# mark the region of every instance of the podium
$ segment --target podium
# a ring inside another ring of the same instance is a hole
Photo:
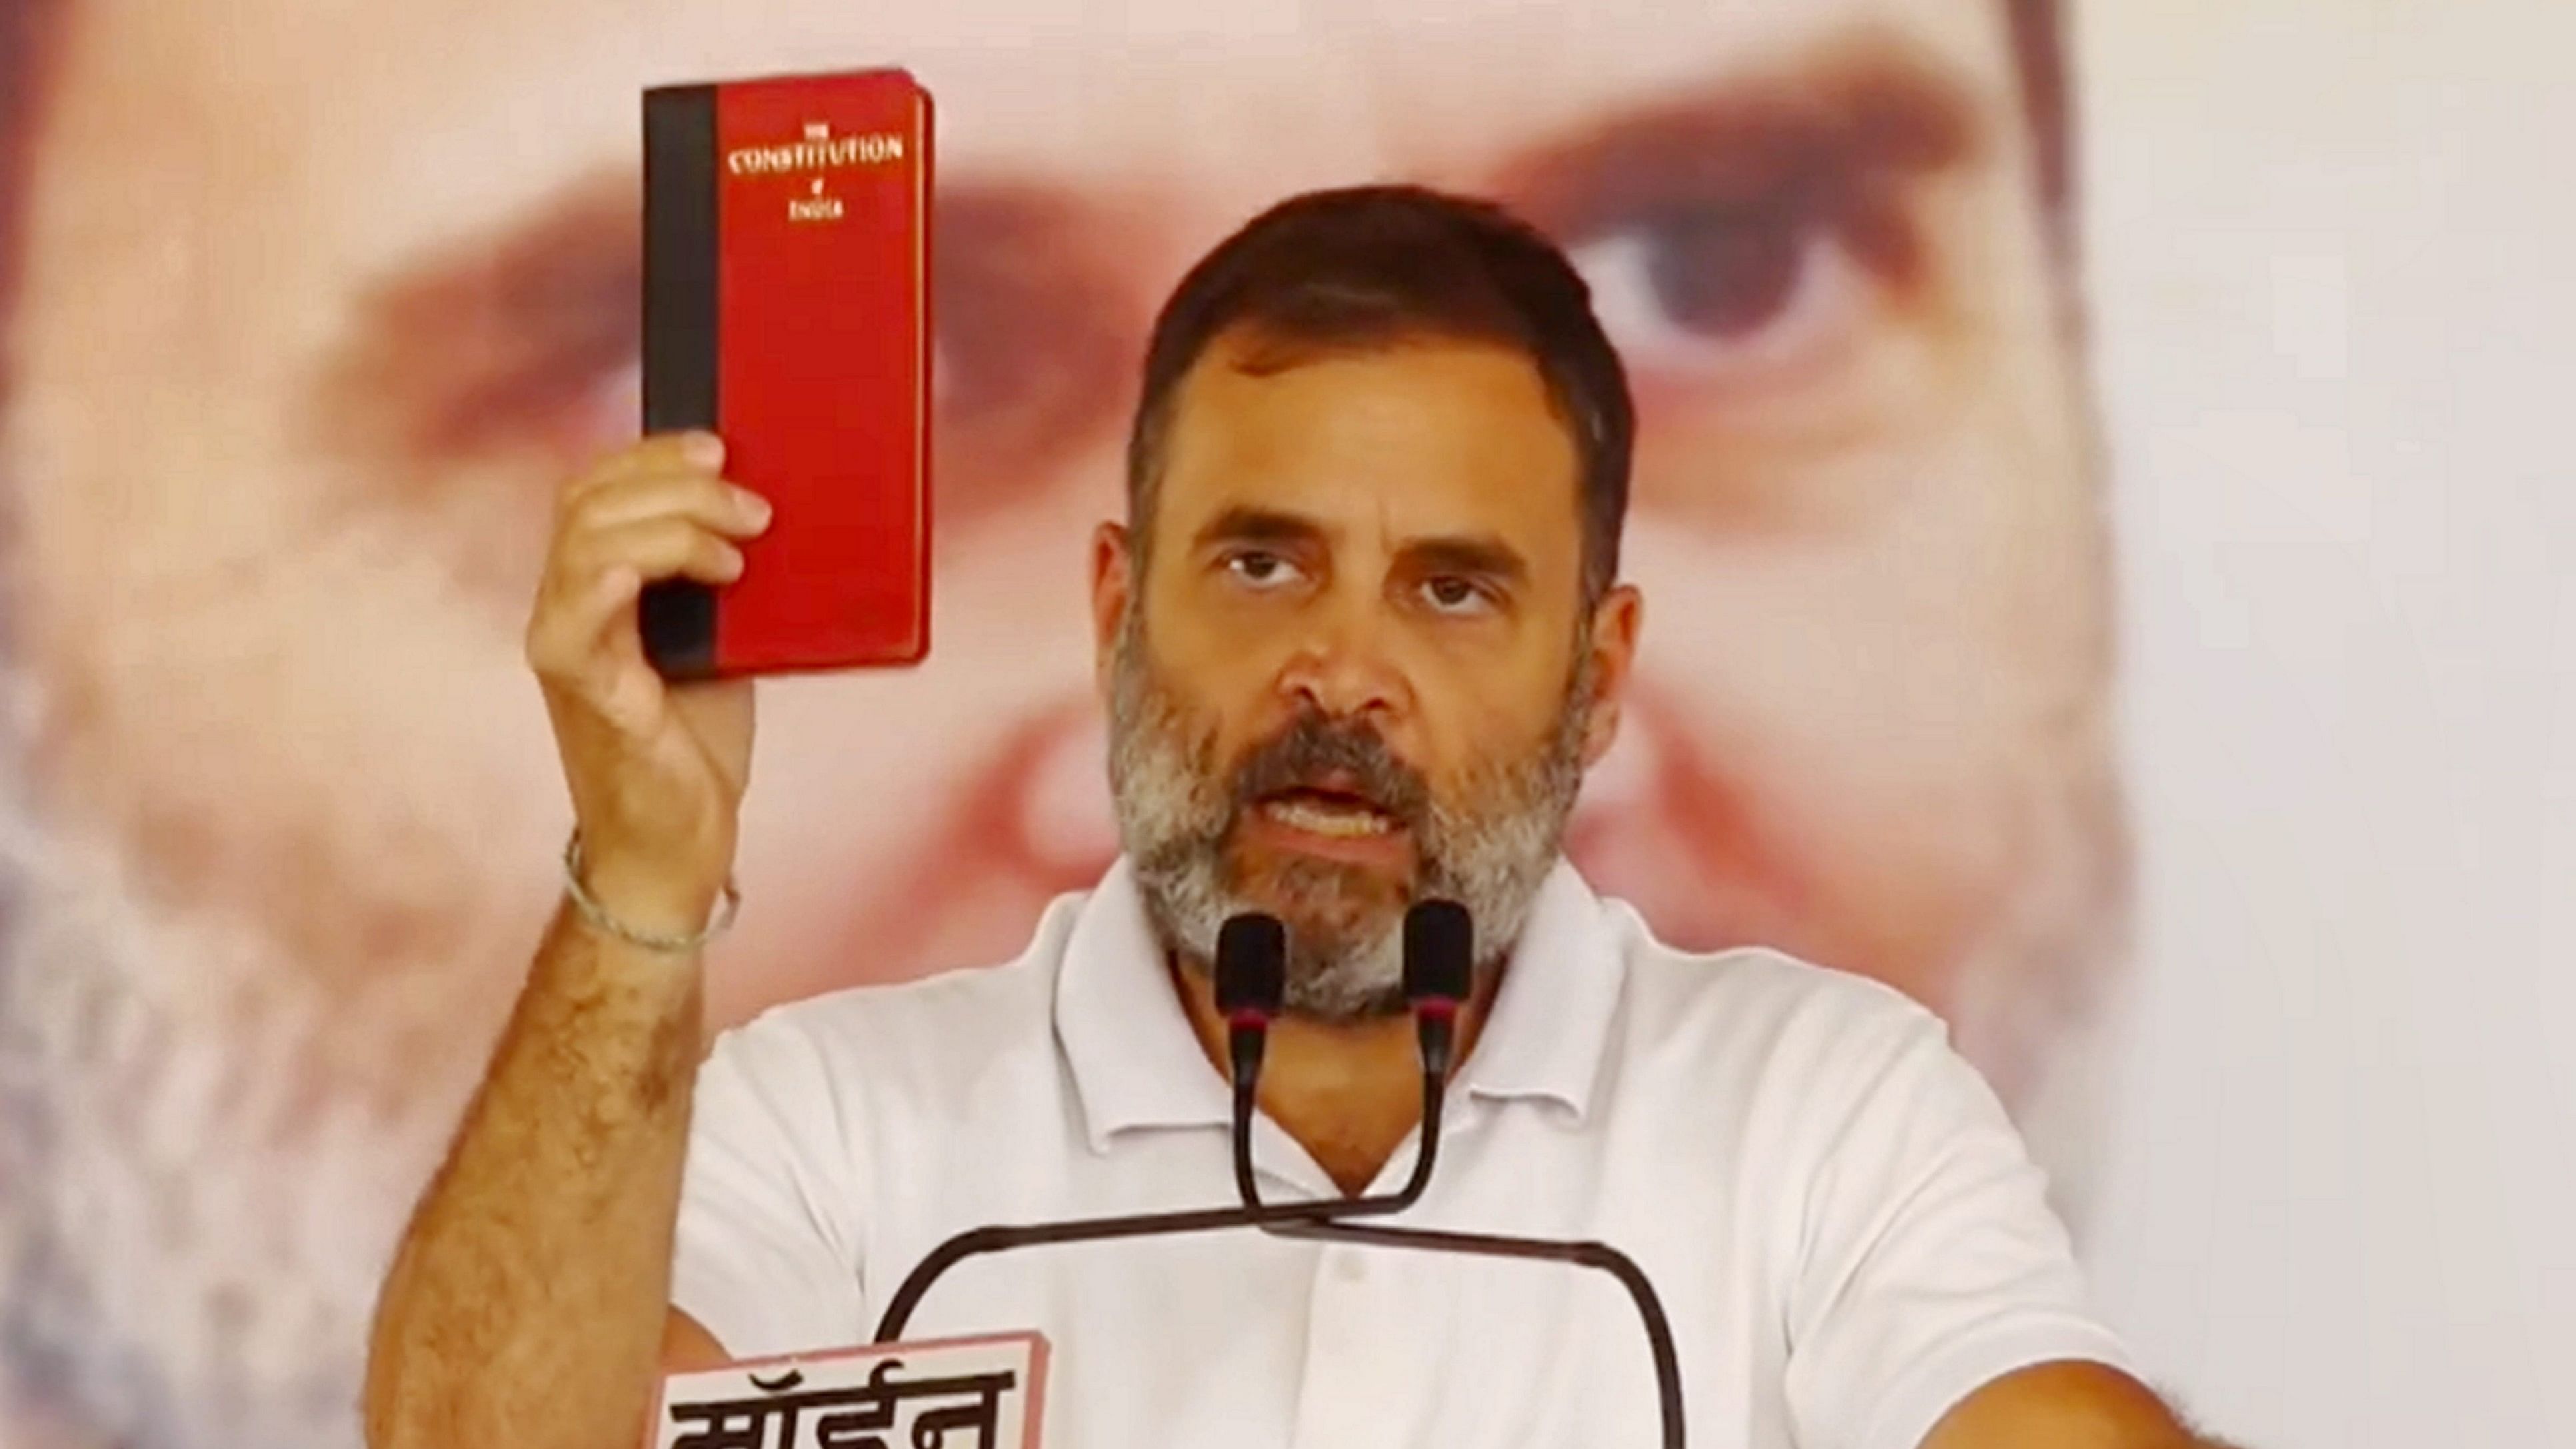
[[[666,1375],[654,1409],[647,1449],[1038,1449],[1049,1343],[1035,1332],[898,1343],[740,1361],[718,1368]]]

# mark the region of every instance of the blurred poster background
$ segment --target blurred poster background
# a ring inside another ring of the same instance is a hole
[[[2048,0],[1726,0],[1704,5],[1407,0],[680,4],[670,0],[235,0],[223,6],[0,0],[0,1202],[0,1446],[347,1446],[366,1314],[390,1240],[462,1103],[548,910],[567,809],[518,637],[554,485],[634,427],[637,88],[661,80],[903,63],[940,97],[937,650],[921,671],[766,686],[742,878],[751,906],[714,967],[719,1018],[815,991],[1005,958],[1051,894],[1087,884],[1112,850],[1079,595],[1085,529],[1113,510],[1133,372],[1153,309],[1190,259],[1272,199],[1305,187],[1398,177],[1495,195],[1570,248],[1629,362],[1643,422],[1628,559],[1650,609],[1632,728],[1587,788],[1576,859],[1680,943],[1768,942],[1897,983],[1946,1013],[2048,1160],[2112,1316],[2185,1403],[2248,1445],[2576,1444],[2576,1411],[2542,1390],[2576,1345],[2576,707],[2576,510],[2558,431],[2576,324],[2558,80],[2576,20],[2544,0],[2063,7]]]

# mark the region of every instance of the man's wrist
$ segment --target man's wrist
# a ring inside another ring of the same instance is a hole
[[[578,915],[595,931],[651,951],[676,955],[694,952],[730,928],[741,899],[731,878],[715,883],[637,867],[619,860],[595,861],[588,858],[578,830],[568,839],[563,861],[566,892]]]

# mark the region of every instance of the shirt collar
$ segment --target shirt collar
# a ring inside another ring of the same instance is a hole
[[[1230,1093],[1200,1045],[1169,974],[1163,950],[1150,925],[1129,860],[1118,858],[1081,908],[1065,946],[1055,1001],[1055,1030],[1081,1105],[1088,1141],[1095,1152],[1106,1152],[1114,1135],[1131,1129],[1229,1124],[1231,1117]]]
[[[1566,1105],[1580,1122],[1590,1111],[1622,988],[1625,960],[1606,907],[1574,867],[1561,857],[1540,887],[1512,952],[1494,1006],[1457,1080],[1462,1093],[1487,1098],[1548,1098]]]
[[[1095,1152],[1107,1152],[1114,1136],[1131,1129],[1222,1126],[1230,1121],[1230,1094],[1199,1043],[1173,985],[1128,861],[1120,858],[1083,904],[1064,947],[1055,1000],[1055,1030],[1080,1102],[1088,1142]],[[1464,1092],[1487,1098],[1542,1097],[1562,1102],[1580,1119],[1589,1111],[1621,986],[1623,963],[1602,903],[1571,865],[1561,858],[1543,882],[1513,952],[1495,1006],[1458,1080]]]

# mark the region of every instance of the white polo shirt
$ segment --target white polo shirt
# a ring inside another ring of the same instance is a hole
[[[2047,1360],[2124,1361],[2115,1338],[2088,1316],[2066,1236],[2043,1202],[2043,1180],[1982,1078],[1951,1050],[1939,1020],[1888,987],[1756,950],[1684,956],[1561,864],[1542,890],[1481,1039],[1453,1085],[1438,1170],[1407,1225],[1609,1241],[1643,1265],[1672,1317],[1693,1449],[1914,1449],[1949,1406],[2004,1372]],[[738,1357],[863,1343],[887,1295],[937,1242],[975,1225],[1231,1204],[1227,1089],[1191,1031],[1123,863],[1092,892],[1055,902],[1017,962],[890,987],[858,988],[779,1008],[721,1038],[699,1080],[678,1228],[673,1299]],[[1657,1443],[1651,1360],[1635,1310],[1613,1279],[1571,1267],[1281,1240],[1248,1231],[1023,1251],[969,1260],[933,1288],[908,1329],[915,1338],[1036,1327],[1054,1344],[1045,1414],[1048,1449],[1592,1449]],[[1255,1143],[1267,1197],[1326,1195],[1330,1180],[1266,1118]],[[1374,1189],[1390,1192],[1411,1169],[1408,1143]]]

